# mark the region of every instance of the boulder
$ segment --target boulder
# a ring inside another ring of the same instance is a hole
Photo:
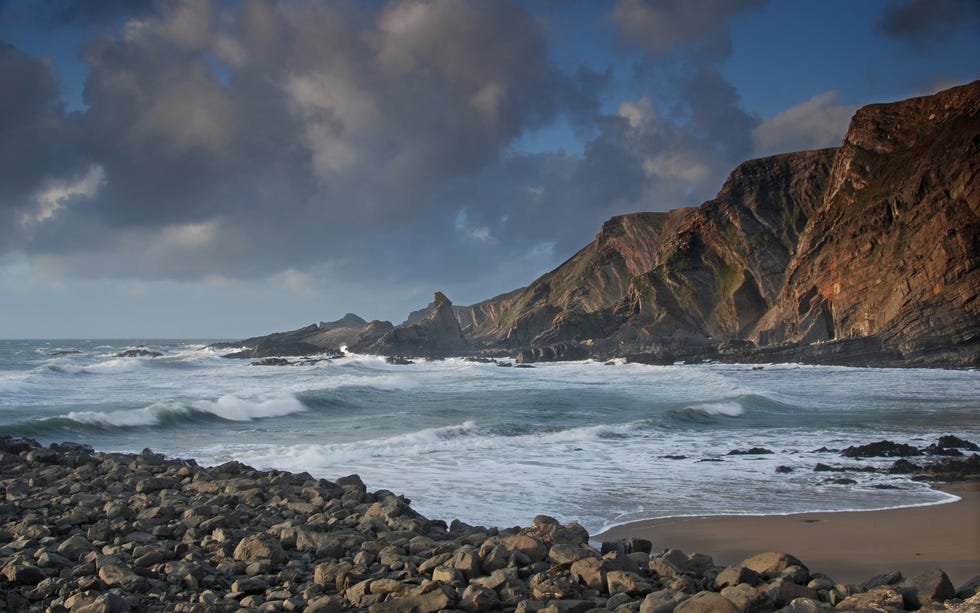
[[[767,600],[764,594],[754,587],[744,583],[733,586],[726,587],[720,590],[720,594],[732,602],[738,608],[742,611],[755,611],[760,609]]]
[[[782,577],[774,580],[768,584],[759,588],[765,595],[768,600],[773,606],[778,607],[784,606],[793,600],[799,598],[818,599],[818,594],[817,590],[800,585],[796,583],[791,579],[786,577]]]
[[[493,589],[471,584],[463,591],[457,607],[463,610],[472,613],[499,610],[501,604],[497,594]]]
[[[730,566],[721,571],[715,578],[715,583],[716,589],[720,590],[726,587],[742,584],[747,584],[751,586],[755,586],[759,584],[762,579],[759,573],[751,569],[744,566]]]
[[[638,574],[633,572],[613,570],[606,573],[607,588],[608,594],[614,594],[625,593],[633,597],[644,596],[653,591],[654,586]]]
[[[682,592],[669,589],[663,589],[646,595],[639,609],[639,613],[672,613],[680,603],[689,598],[689,595]]]
[[[745,567],[747,569],[753,571],[766,578],[775,577],[779,575],[787,568],[791,566],[798,566],[806,568],[804,564],[798,559],[788,553],[778,552],[764,552],[743,560],[739,566]]]
[[[549,550],[539,541],[525,534],[518,534],[502,538],[502,543],[509,551],[519,551],[535,562],[541,561],[547,558],[549,554]]]
[[[940,603],[956,597],[957,592],[946,573],[939,569],[932,569],[907,579],[901,584],[903,596],[907,607],[917,609],[931,603]]]
[[[820,613],[832,610],[831,606],[818,600],[807,598],[797,598],[788,603],[785,607],[777,610],[777,613]]]
[[[129,567],[120,563],[109,563],[99,567],[98,576],[104,583],[110,587],[120,587],[125,590],[131,592],[139,592],[143,590],[147,587],[147,583],[146,579],[138,575]]]
[[[268,559],[275,564],[281,563],[283,559],[283,552],[279,542],[272,539],[261,535],[247,537],[241,540],[236,547],[233,553],[233,558],[236,560],[249,562],[261,559]]]
[[[12,584],[17,585],[36,585],[46,578],[43,570],[33,565],[15,562],[6,564],[0,573]]]
[[[849,611],[864,611],[868,610],[887,611],[901,611],[905,610],[904,602],[901,590],[893,585],[876,587],[868,591],[850,595],[835,606],[836,610]]]
[[[571,576],[576,579],[579,583],[591,589],[602,591],[607,589],[606,576],[606,569],[603,560],[596,558],[584,558],[576,561],[571,565],[570,572]]]
[[[956,591],[956,596],[962,600],[966,600],[980,593],[980,575],[978,575],[973,577],[965,583],[959,586]]]
[[[741,613],[741,611],[729,600],[718,593],[709,591],[701,591],[679,603],[673,613]]]
[[[555,564],[570,564],[578,560],[597,557],[593,549],[577,545],[562,543],[557,543],[550,548],[548,555],[548,559]]]

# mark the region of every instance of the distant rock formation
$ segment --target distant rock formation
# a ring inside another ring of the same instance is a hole
[[[335,322],[322,322],[291,331],[274,333],[264,336],[254,337],[231,343],[219,343],[211,346],[218,349],[246,348],[226,355],[225,357],[248,359],[281,356],[304,356],[325,353],[339,353],[340,347],[352,345],[359,340],[367,324],[365,320],[354,314],[349,313]]]
[[[468,351],[470,347],[462,332],[451,302],[445,295],[437,291],[434,298],[433,307],[427,316],[416,324],[406,324],[393,328],[372,344],[366,347],[355,349],[377,354],[437,358],[462,355]]]
[[[864,107],[856,113],[840,148],[784,154],[745,162],[733,171],[716,197],[696,208],[616,216],[604,223],[595,240],[557,268],[525,287],[470,306],[456,307],[439,291],[429,307],[412,313],[401,327],[348,316],[338,322],[242,341],[254,358],[272,354],[270,347],[337,347],[343,343],[358,351],[390,355],[441,357],[470,353],[516,356],[520,362],[619,357],[650,363],[696,362],[705,360],[901,366],[980,366],[980,85],[979,81],[926,97]]]

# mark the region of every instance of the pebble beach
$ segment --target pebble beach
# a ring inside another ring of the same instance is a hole
[[[93,612],[157,611],[212,612],[452,611],[581,612],[739,611],[906,610],[978,611],[980,576],[956,584],[939,568],[903,575],[900,568],[856,582],[836,578],[792,552],[759,550],[737,561],[669,546],[666,539],[607,535],[596,541],[583,527],[539,514],[528,527],[491,528],[422,517],[406,498],[387,490],[371,491],[356,474],[326,481],[304,473],[257,470],[236,461],[205,468],[192,460],[168,458],[147,449],[138,454],[97,452],[87,445],[65,443],[43,446],[29,438],[0,437],[0,607],[10,611]]]

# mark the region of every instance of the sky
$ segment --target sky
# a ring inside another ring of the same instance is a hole
[[[853,112],[862,105],[923,95],[980,78],[980,0],[349,0],[0,0],[0,338],[241,338],[340,318],[347,312],[398,323],[442,290],[457,304],[470,304],[525,285],[583,248],[611,215],[695,206],[715,196],[731,169],[748,158],[839,145]]]

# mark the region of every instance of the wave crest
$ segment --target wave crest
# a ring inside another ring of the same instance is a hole
[[[244,422],[267,418],[280,417],[304,411],[306,407],[293,395],[256,400],[244,399],[228,394],[213,400],[201,400],[189,405],[174,403],[156,403],[139,409],[123,409],[112,411],[73,411],[63,415],[36,420],[40,422],[48,422],[53,426],[71,427],[79,425],[101,429],[151,427],[174,425],[211,418],[216,418],[227,421]]]

